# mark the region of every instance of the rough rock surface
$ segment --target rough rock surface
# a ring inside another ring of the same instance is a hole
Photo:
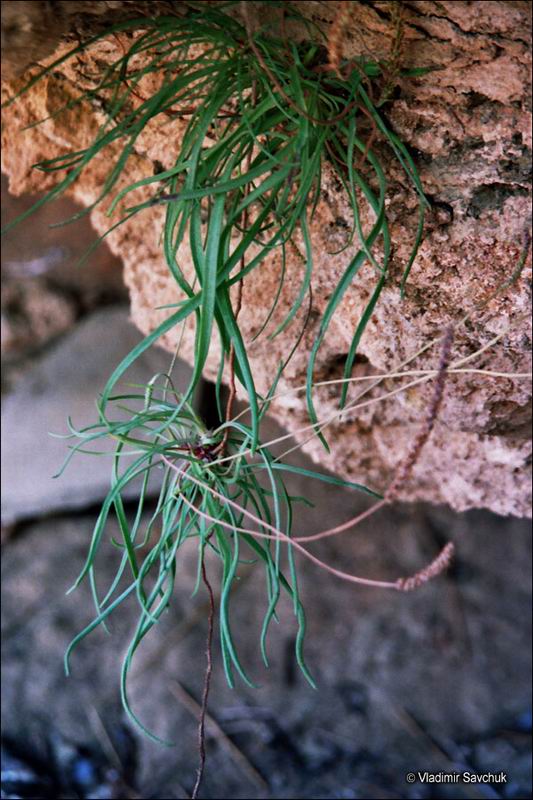
[[[404,65],[437,67],[436,71],[403,83],[398,98],[386,110],[391,123],[414,153],[424,187],[433,205],[404,300],[400,299],[399,282],[416,228],[416,199],[384,143],[375,143],[389,180],[388,212],[394,249],[391,277],[362,340],[353,376],[387,373],[433,340],[435,345],[408,365],[414,369],[433,368],[439,359],[438,342],[446,326],[468,315],[468,322],[457,326],[453,350],[454,361],[483,349],[498,333],[503,337],[467,365],[507,373],[525,373],[530,362],[528,269],[508,290],[489,301],[493,291],[513,273],[519,257],[530,212],[529,189],[531,147],[529,82],[530,64],[529,26],[530,4],[519,2],[405,2]],[[449,377],[444,405],[433,435],[401,497],[449,503],[454,508],[486,507],[502,514],[530,514],[530,383],[524,379],[465,373]],[[34,162],[87,146],[97,130],[99,109],[85,102],[54,118],[48,115],[89,85],[91,71],[122,55],[120,36],[94,45],[89,52],[62,66],[4,112],[3,163],[13,193],[51,189],[57,177],[30,170]],[[417,431],[431,390],[419,386],[350,412],[329,427],[330,455],[313,438],[303,446],[315,459],[340,474],[383,489]],[[106,240],[124,261],[134,320],[146,333],[169,314],[158,307],[181,299],[158,248],[164,209],[156,207],[118,228]],[[332,255],[344,242],[351,214],[331,172],[325,167],[323,190],[311,231],[315,256],[312,311],[306,332],[280,387],[281,392],[304,384],[309,351],[329,296],[354,250]],[[317,381],[339,378],[352,335],[376,280],[372,267],[363,268],[346,294],[320,351],[315,377]],[[277,340],[266,339],[289,308],[301,281],[302,265],[296,238],[294,258],[289,259],[281,303],[264,334],[249,349],[258,391],[266,390],[282,356],[290,350],[302,326],[303,314]],[[157,162],[166,167],[174,162],[184,121],[157,117],[139,139],[118,186],[152,174]],[[368,52],[386,58],[391,46],[390,3],[353,5],[343,44],[345,56]],[[279,261],[274,257],[246,279],[239,325],[248,343],[267,314],[279,280]],[[96,200],[113,153],[110,147],[69,191],[75,199],[87,205]],[[308,423],[302,395],[292,394],[275,401],[272,409],[279,421],[292,433]],[[336,3],[295,3],[327,30],[336,14]],[[327,387],[315,390],[319,418],[328,417],[337,408],[338,388]],[[94,226],[102,234],[110,225],[105,202],[91,213]],[[192,359],[193,329],[188,324],[180,355]],[[214,377],[218,362],[215,340],[206,372]],[[390,379],[364,401],[399,386]],[[161,343],[173,349],[180,332],[172,331]],[[179,253],[184,271],[193,271],[187,251]],[[22,133],[25,124],[49,117],[37,128]],[[8,96],[22,84],[15,80],[3,86]],[[150,7],[168,11],[167,4],[152,3]],[[351,401],[362,390],[350,390]],[[141,82],[141,93],[151,89]]]

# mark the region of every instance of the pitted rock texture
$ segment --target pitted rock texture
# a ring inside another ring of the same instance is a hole
[[[403,300],[398,286],[416,231],[417,201],[402,171],[383,141],[372,144],[385,169],[389,190],[387,210],[394,249],[390,278],[360,345],[353,377],[387,374],[433,341],[406,369],[433,369],[439,360],[439,341],[447,325],[456,324],[452,361],[481,353],[463,366],[503,373],[526,373],[530,368],[530,254],[519,280],[494,297],[494,293],[515,271],[530,218],[530,3],[517,2],[406,2],[402,64],[407,67],[431,66],[436,69],[416,79],[404,79],[384,112],[398,135],[410,146],[432,207]],[[312,304],[305,332],[282,380],[271,411],[319,463],[344,476],[384,490],[420,427],[431,393],[429,382],[394,393],[401,383],[390,377],[328,427],[329,455],[305,428],[309,423],[302,393],[286,393],[304,383],[309,353],[329,297],[356,249],[353,245],[340,252],[352,223],[350,209],[331,168],[326,163],[320,200],[311,228],[314,257]],[[400,498],[446,503],[458,510],[484,506],[501,514],[530,515],[530,382],[522,378],[467,372],[448,377],[444,403],[430,440]],[[35,162],[88,146],[101,120],[100,107],[86,101],[51,119],[51,113],[90,86],[90,74],[123,54],[122,34],[102,41],[59,67],[4,111],[3,164],[13,193],[51,189],[58,177],[30,169]],[[299,337],[307,309],[277,339],[268,339],[293,303],[303,275],[302,243],[296,236],[288,258],[281,302],[263,334],[251,343],[268,313],[278,285],[281,268],[279,254],[246,277],[239,322],[249,353],[258,391],[266,392],[279,364]],[[169,314],[160,308],[182,298],[165,264],[158,241],[166,210],[155,206],[117,228],[106,238],[112,250],[123,258],[133,320],[147,334]],[[376,272],[368,265],[362,268],[347,292],[319,352],[315,381],[339,379],[354,330],[376,283]],[[186,121],[165,116],[152,121],[137,141],[117,189],[174,163]],[[391,48],[390,2],[354,3],[342,45],[345,58],[368,52],[385,59]],[[68,193],[86,206],[95,202],[116,150],[114,145],[92,163]],[[300,2],[295,4],[327,32],[337,11],[335,3]],[[329,418],[338,408],[339,387],[331,384],[314,391],[319,419]],[[117,217],[107,217],[108,199],[91,212],[92,223],[101,235]],[[192,318],[186,325],[180,355],[192,361],[194,330]],[[218,366],[217,342],[214,338],[206,371],[213,378]],[[183,245],[177,257],[186,275],[194,272],[187,248]],[[98,25],[119,17],[127,4],[119,4],[98,18]],[[172,330],[161,342],[169,351],[175,349],[181,330]],[[3,85],[6,96],[11,96],[31,73]],[[350,405],[368,384],[356,381],[349,390]],[[48,62],[73,46],[67,35]],[[139,95],[146,96],[153,87],[147,79],[139,84]],[[168,13],[168,3],[151,3],[152,12]],[[128,197],[128,206],[148,196],[139,190]],[[45,117],[43,124],[24,132],[22,127]],[[363,214],[363,226],[371,224],[370,214]]]

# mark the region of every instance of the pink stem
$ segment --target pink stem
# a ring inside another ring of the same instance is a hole
[[[207,490],[224,503],[233,507],[238,511],[251,519],[262,527],[271,530],[271,534],[263,533],[249,529],[239,528],[214,517],[199,509],[182,496],[183,502],[197,514],[208,520],[216,523],[232,531],[249,534],[258,538],[271,539],[281,539],[292,545],[314,563],[339,578],[355,583],[382,588],[390,588],[399,589],[398,582],[380,581],[358,577],[338,570],[328,565],[310,553],[301,545],[297,539],[293,539],[283,532],[249,512],[234,501],[224,496],[211,487],[189,474],[187,478],[197,485]],[[183,475],[183,471],[163,455],[163,460],[173,469]]]
[[[437,575],[449,566],[454,550],[453,543],[448,543],[433,562],[414,576],[410,578],[399,578],[395,581],[381,581],[359,577],[336,569],[322,561],[305,549],[300,543],[299,538],[293,538],[248,511],[237,503],[218,492],[207,484],[188,474],[188,479],[200,487],[206,489],[223,503],[233,507],[240,513],[246,516],[261,526],[270,530],[270,534],[234,526],[201,510],[182,495],[183,502],[196,514],[233,532],[244,533],[261,539],[281,539],[294,547],[306,557],[321,568],[341,579],[353,583],[380,588],[389,588],[401,591],[409,591],[421,585]],[[318,538],[340,532],[371,513],[386,504],[387,500],[382,500],[366,512],[336,528],[308,537],[299,537],[304,539]],[[185,471],[172,462],[163,453],[162,458],[168,466],[184,477]]]

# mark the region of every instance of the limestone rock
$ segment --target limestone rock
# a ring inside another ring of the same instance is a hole
[[[530,369],[530,348],[528,267],[518,281],[492,300],[493,291],[513,274],[521,252],[530,211],[529,4],[520,2],[413,2],[405,5],[404,66],[433,66],[435,70],[416,79],[402,81],[400,95],[385,111],[395,130],[411,148],[432,208],[403,301],[398,287],[416,229],[416,199],[385,143],[375,142],[389,182],[388,214],[394,250],[390,279],[361,342],[353,377],[386,374],[433,340],[434,345],[408,365],[413,369],[435,368],[439,358],[438,342],[446,326],[456,324],[453,361],[479,353],[468,365],[510,375]],[[502,514],[530,514],[530,384],[522,378],[458,372],[448,378],[445,401],[433,435],[401,497],[447,503],[459,510],[483,506]],[[101,110],[87,101],[54,118],[49,114],[89,86],[87,75],[122,55],[120,36],[101,41],[48,76],[4,112],[3,163],[13,193],[50,189],[56,174],[31,171],[34,162],[87,146],[96,132]],[[424,385],[376,400],[399,386],[391,378],[364,398],[366,403],[329,425],[330,454],[307,431],[296,436],[313,458],[341,475],[384,489],[418,429],[431,391]],[[282,394],[304,383],[309,352],[329,296],[355,250],[353,246],[336,255],[351,223],[350,210],[330,167],[325,163],[322,192],[311,231],[314,250],[313,301],[308,327],[279,387]],[[123,259],[134,321],[147,334],[168,315],[158,307],[178,301],[181,296],[165,265],[158,242],[165,210],[154,206],[115,230],[107,239],[112,251]],[[345,296],[320,350],[315,377],[317,381],[340,378],[351,338],[377,278],[371,266],[362,268]],[[281,358],[289,352],[301,329],[304,313],[276,340],[267,339],[288,310],[301,282],[302,262],[296,237],[279,306],[263,335],[248,347],[258,391],[266,390]],[[139,138],[117,188],[149,175],[174,162],[185,122],[157,116]],[[342,45],[345,57],[367,52],[386,58],[391,46],[390,3],[376,2],[354,6]],[[248,344],[267,315],[279,281],[280,259],[276,256],[246,277],[239,325]],[[69,194],[87,206],[96,200],[114,152],[111,146],[104,156],[95,159]],[[301,392],[276,399],[271,407],[278,421],[293,433],[309,424]],[[294,3],[327,31],[336,13],[335,3]],[[320,419],[332,415],[338,407],[338,386],[316,389],[316,403]],[[108,230],[107,202],[92,211],[92,221],[99,234]],[[193,359],[193,320],[187,322],[181,355]],[[217,344],[214,339],[206,374],[214,378],[218,364]],[[179,254],[184,271],[193,272],[190,255],[183,246]],[[181,331],[171,331],[161,343],[173,350]],[[14,80],[3,87],[8,97],[22,84]],[[23,133],[22,126],[47,117],[41,125]],[[351,388],[349,396],[352,403],[362,389]],[[71,46],[67,38],[54,55]],[[162,10],[166,4],[152,3],[152,10]],[[120,5],[108,14],[121,15]]]

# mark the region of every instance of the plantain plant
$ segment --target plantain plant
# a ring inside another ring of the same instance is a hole
[[[275,251],[281,253],[282,275],[260,336],[276,310],[284,282],[286,249],[297,234],[305,245],[305,272],[294,302],[271,336],[275,337],[292,325],[309,302],[314,260],[310,229],[320,194],[323,165],[333,168],[352,209],[353,223],[346,247],[356,241],[357,254],[346,257],[345,269],[326,306],[310,354],[305,388],[310,430],[328,447],[324,422],[318,419],[313,399],[315,364],[319,350],[340,302],[366,262],[374,266],[374,282],[367,305],[353,333],[340,386],[339,411],[343,410],[357,349],[389,275],[391,244],[387,214],[387,178],[378,153],[387,146],[403,169],[419,203],[419,221],[400,284],[403,289],[422,237],[426,201],[413,158],[384,118],[381,107],[389,95],[391,75],[423,75],[424,69],[400,73],[399,66],[365,58],[333,61],[323,34],[287,3],[274,2],[269,5],[308,30],[304,42],[293,41],[267,26],[252,29],[246,8],[239,19],[233,3],[189,4],[184,15],[139,18],[116,24],[62,56],[33,78],[10,103],[44,76],[104,36],[128,34],[128,48],[95,79],[95,86],[68,105],[105,97],[103,123],[90,147],[35,164],[37,170],[58,173],[57,185],[17,222],[79,181],[96,156],[109,153],[109,171],[98,198],[84,213],[106,200],[109,214],[121,213],[108,232],[155,204],[164,204],[166,213],[160,242],[166,263],[183,297],[162,323],[114,369],[98,401],[98,422],[78,431],[69,419],[70,459],[75,453],[93,452],[103,438],[115,442],[112,483],[95,525],[87,559],[76,583],[89,579],[96,611],[93,621],[72,642],[66,656],[67,672],[72,649],[132,595],[139,606],[139,620],[123,663],[121,685],[123,704],[130,717],[153,739],[129,705],[127,677],[137,648],[171,603],[182,547],[193,544],[198,552],[197,591],[203,579],[211,594],[203,554],[209,549],[220,561],[220,645],[226,678],[231,686],[236,672],[249,686],[253,684],[240,660],[231,627],[230,597],[242,559],[252,557],[264,571],[266,590],[265,613],[259,644],[267,665],[266,637],[282,591],[291,597],[298,628],[295,657],[310,685],[315,685],[302,654],[306,620],[297,582],[295,551],[319,562],[292,532],[296,504],[306,500],[290,496],[283,477],[294,472],[382,499],[379,493],[358,484],[295,467],[275,457],[261,439],[261,424],[292,353],[280,364],[265,395],[258,394],[230,292],[254,270],[265,268]],[[168,375],[156,375],[143,387],[119,387],[133,361],[165,334],[192,316],[195,321],[194,367],[188,389],[177,394]],[[188,115],[188,123],[172,167],[116,190],[140,135],[156,116]],[[221,425],[209,432],[190,403],[202,377],[215,328],[220,338],[220,359],[216,389]],[[120,529],[116,578],[102,595],[96,586],[97,558],[109,516],[115,515]],[[231,412],[237,382],[246,392],[249,423]],[[153,471],[162,476],[155,510],[146,513],[147,488]],[[186,241],[193,259],[194,281],[187,278],[179,263],[179,246]],[[122,497],[132,482],[140,483],[137,512],[128,514]],[[159,88],[148,98],[141,93],[142,80],[153,74],[159,78]],[[232,389],[227,409],[222,408],[222,375],[228,370]],[[336,574],[373,585],[401,588],[397,582],[366,581],[329,569]],[[131,192],[141,189],[146,193],[146,201],[129,206]],[[371,210],[372,226],[364,230],[362,207]],[[287,574],[281,570],[282,556],[287,558]]]

